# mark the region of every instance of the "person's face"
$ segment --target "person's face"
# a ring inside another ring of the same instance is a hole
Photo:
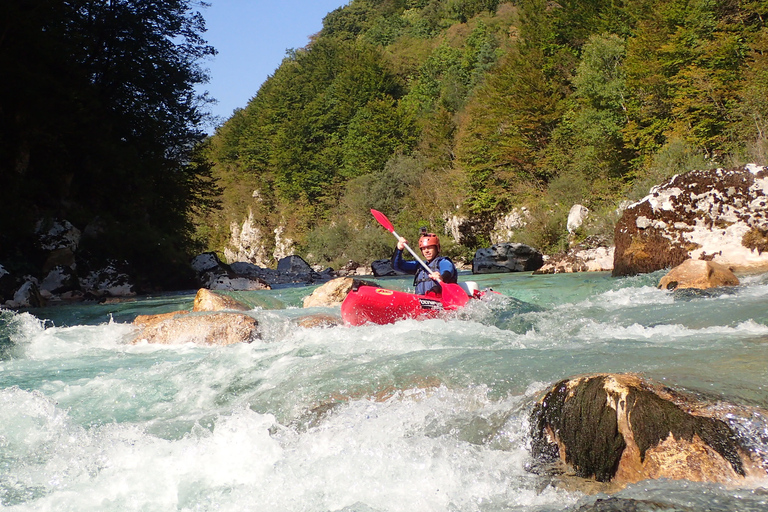
[[[430,261],[436,257],[437,255],[437,247],[433,245],[422,248],[422,253],[425,258]]]

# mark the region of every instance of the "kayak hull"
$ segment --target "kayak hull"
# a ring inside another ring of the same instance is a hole
[[[378,324],[386,324],[409,318],[433,318],[439,316],[444,310],[440,297],[433,295],[419,295],[371,286],[361,286],[350,291],[341,305],[341,315],[345,324],[355,326],[371,323]]]

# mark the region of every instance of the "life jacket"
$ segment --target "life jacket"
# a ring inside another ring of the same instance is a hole
[[[423,267],[420,267],[414,277],[413,285],[417,294],[422,294],[428,292],[441,293],[440,284],[432,280],[429,275]],[[457,283],[458,279],[458,273],[454,264],[448,257],[438,256],[426,265],[433,271],[439,271],[440,262],[444,260],[451,262],[453,270],[451,274],[444,282],[449,283]],[[430,282],[433,286],[428,286]],[[424,288],[420,292],[419,288]]]

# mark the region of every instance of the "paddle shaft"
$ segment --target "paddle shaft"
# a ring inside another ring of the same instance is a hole
[[[449,309],[455,309],[466,304],[469,298],[462,288],[457,283],[446,283],[439,278],[435,280],[442,285],[442,303]],[[375,219],[386,229],[395,236],[399,243],[401,237],[395,232],[394,227],[387,217],[382,213],[374,209],[370,210]],[[409,246],[407,243],[403,242],[404,247],[408,249],[411,254],[422,266],[431,277],[433,270],[429,268]]]
[[[404,243],[403,245],[417,261],[421,264],[428,274],[431,274],[433,271],[424,261],[420,259],[418,255],[413,251],[407,243]],[[392,229],[391,232],[397,239],[399,243],[401,237]],[[442,282],[442,280],[438,278],[438,282]]]

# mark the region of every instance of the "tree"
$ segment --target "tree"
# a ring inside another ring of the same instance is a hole
[[[99,257],[127,258],[147,272],[162,266],[162,261],[149,261],[150,250],[162,259],[182,261],[185,252],[192,250],[192,226],[187,217],[190,210],[205,194],[206,166],[190,165],[190,151],[203,137],[204,99],[196,95],[193,87],[208,80],[198,62],[215,51],[200,37],[205,28],[203,19],[191,0],[82,0],[74,3],[49,0],[8,0],[2,3],[2,37],[0,41],[0,66],[13,80],[0,81],[0,167],[9,184],[0,197],[10,213],[2,218],[2,232],[15,239],[30,231],[34,221],[44,217],[64,217],[82,229],[97,218],[108,227],[99,242],[91,245],[90,252]]]

